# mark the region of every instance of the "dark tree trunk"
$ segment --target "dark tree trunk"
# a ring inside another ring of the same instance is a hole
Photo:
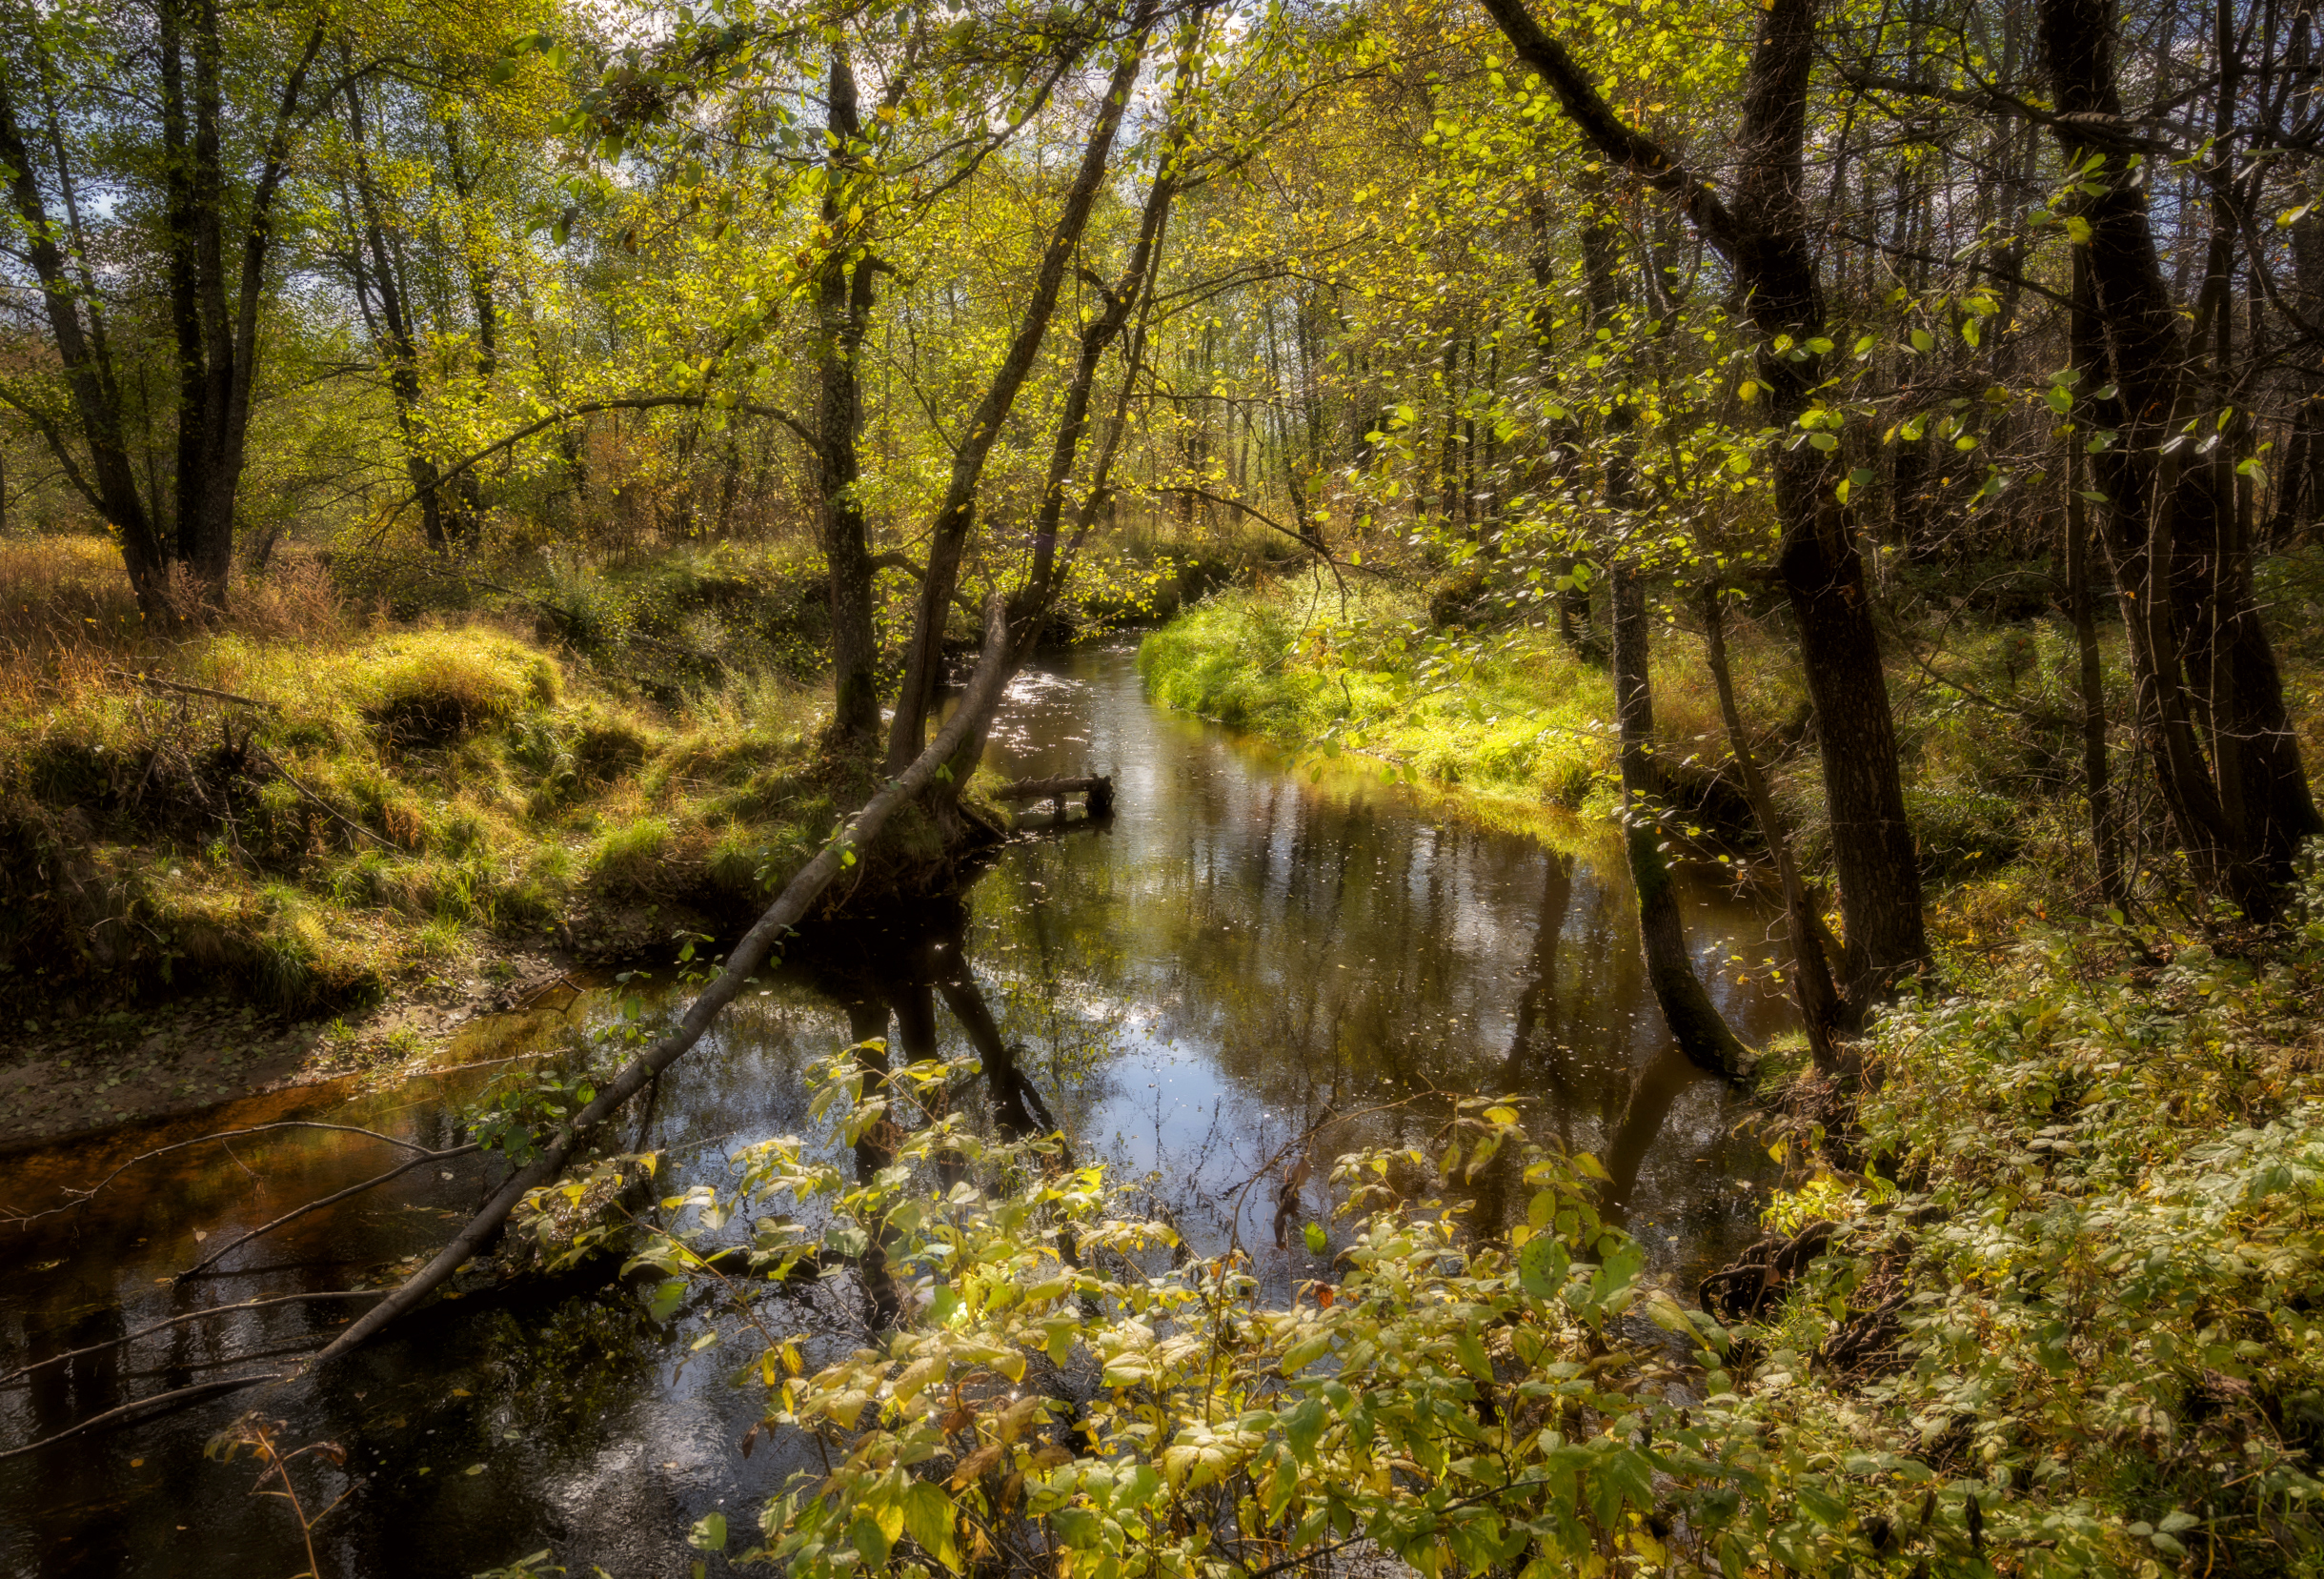
[[[2088,506],[2082,496],[2079,459],[2081,441],[2077,434],[2067,438],[2066,476],[2066,558],[2067,598],[2077,647],[2079,698],[2082,714],[2083,773],[2094,862],[2103,903],[2119,908],[2128,898],[2112,804],[2103,671],[2095,620],[2095,599],[2091,582]]]
[[[1626,849],[1637,897],[1642,941],[1650,984],[1674,1041],[1692,1062],[1733,1080],[1747,1075],[1752,1057],[1725,1022],[1695,972],[1687,942],[1675,882],[1662,849],[1663,837],[1654,809],[1658,777],[1651,760],[1652,707],[1647,664],[1647,633],[1642,588],[1635,572],[1618,561],[1609,571],[1614,678],[1618,710]]]
[[[172,557],[181,562],[192,559],[199,547],[200,479],[207,449],[207,347],[203,334],[197,234],[202,227],[185,81],[183,0],[163,0],[159,7],[167,242],[165,264],[169,286],[170,317],[177,360],[175,488],[172,514],[176,536]]]
[[[1849,998],[1862,1002],[1879,995],[1928,960],[1916,853],[1904,810],[1895,731],[1872,614],[1851,527],[1832,496],[1826,456],[1805,443],[1777,453],[1774,481],[1783,534],[1777,568],[1796,619],[1809,695],[1816,710],[1825,785],[1848,937]],[[1769,418],[1788,429],[1809,406],[1821,376],[1819,357],[1791,358],[1824,327],[1824,309],[1801,192],[1809,76],[1813,58],[1816,0],[1774,0],[1765,9],[1746,87],[1740,139],[1743,162],[1731,212],[1708,181],[1621,120],[1563,45],[1544,31],[1521,0],[1481,0],[1522,57],[1556,93],[1568,119],[1600,153],[1681,205],[1707,240],[1729,259],[1751,321],[1763,335],[1757,375],[1769,391]],[[1791,345],[1779,353],[1773,341],[1788,334]]]
[[[2087,402],[2091,418],[2121,438],[2093,458],[2105,539],[2124,602],[2138,708],[2173,834],[2205,884],[2223,890],[2255,919],[2273,917],[2300,841],[2322,830],[2283,700],[2281,678],[2253,595],[2236,495],[2213,466],[2185,464],[2177,438],[2202,398],[2189,375],[2203,336],[2188,334],[2160,268],[2144,183],[2129,169],[2129,145],[2109,142],[2123,111],[2112,58],[2116,22],[2111,0],[2040,0],[2042,62],[2063,119],[2054,128],[2061,150],[2078,164],[2094,152],[2107,154],[2081,210],[2092,234],[2080,253],[2071,334],[2084,390],[2112,384],[2113,396]],[[2216,248],[2195,322],[2228,311]]]
[[[835,697],[832,735],[848,748],[868,751],[877,745],[879,719],[873,588],[875,574],[859,488],[858,431],[860,418],[859,354],[874,298],[875,265],[866,253],[850,258],[845,191],[860,129],[856,83],[844,50],[834,47],[830,60],[828,91],[830,142],[821,217],[834,235],[818,291],[818,402],[812,464],[816,469],[822,540],[829,571]]]
[[[89,458],[84,470],[64,430],[43,423],[41,435],[70,483],[103,519],[120,532],[126,568],[147,619],[161,627],[173,617],[168,583],[172,550],[138,486],[134,460],[128,446],[122,403],[104,338],[94,318],[95,298],[75,287],[46,209],[7,80],[0,74],[0,161],[10,172],[8,193],[28,236],[27,252],[40,289],[42,305],[71,401],[72,419]],[[85,296],[92,319],[85,323],[82,316]]]
[[[1815,1065],[1824,1074],[1852,1074],[1835,1043],[1835,1032],[1853,1028],[1856,1016],[1838,995],[1823,942],[1824,929],[1814,900],[1798,869],[1786,828],[1751,750],[1735,695],[1726,649],[1723,610],[1717,589],[1705,595],[1704,608],[1707,655],[1719,698],[1724,725],[1749,807],[1775,865],[1786,906],[1787,937],[1792,959],[1792,988]]]
[[[358,303],[374,337],[384,345],[407,474],[420,515],[423,537],[431,550],[442,555],[450,547],[438,467],[429,453],[418,415],[421,394],[416,335],[397,258],[392,248],[370,172],[363,98],[359,87],[351,83],[345,93],[356,173],[355,193],[359,221],[354,277]]]

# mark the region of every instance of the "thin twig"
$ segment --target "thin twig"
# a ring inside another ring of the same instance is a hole
[[[96,1414],[49,1437],[12,1448],[0,1449],[0,1460],[30,1454],[126,1415],[164,1404],[172,1405],[268,1382],[285,1379],[296,1372],[262,1372],[236,1378],[217,1379],[131,1402]]]
[[[248,1231],[178,1274],[174,1281],[183,1282],[209,1267],[238,1247],[273,1231],[303,1216],[366,1191],[430,1164],[476,1152],[483,1148],[477,1142],[455,1147],[418,1155],[378,1175],[302,1205],[260,1226]]]
[[[109,678],[125,680],[151,688],[187,695],[206,697],[231,703],[263,711],[281,712],[280,704],[207,687],[162,679],[146,674],[108,668],[104,673]]]
[[[209,1317],[287,1304],[359,1298],[378,1298],[391,1291],[384,1287],[376,1289],[353,1289],[273,1296],[204,1308],[165,1319],[111,1341],[60,1352],[0,1375],[0,1386],[5,1386],[44,1367],[84,1355],[125,1346],[140,1338],[170,1327]]]
[[[384,849],[394,850],[395,846],[390,841],[342,814],[319,794],[295,777],[274,758],[262,748],[253,745],[252,749],[259,759],[278,774],[304,797],[344,826],[371,840]]]

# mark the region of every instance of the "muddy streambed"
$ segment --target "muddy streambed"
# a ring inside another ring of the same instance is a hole
[[[1540,1127],[1607,1161],[1625,1217],[1668,1272],[1685,1278],[1753,1236],[1764,1161],[1731,1098],[1671,1051],[1647,988],[1617,845],[1576,829],[1549,842],[1472,823],[1350,768],[1316,779],[1269,749],[1146,702],[1126,646],[1076,652],[1018,680],[987,760],[1014,777],[1112,771],[1119,801],[1111,823],[1012,844],[956,900],[839,930],[768,977],[670,1077],[628,1141],[666,1151],[665,1188],[719,1177],[734,1146],[807,1128],[805,1070],[902,1004],[929,949],[958,949],[1078,1147],[1153,1184],[1198,1240],[1225,1233],[1224,1194],[1311,1118],[1425,1091],[1524,1093]],[[739,1450],[762,1396],[727,1381],[758,1342],[736,1335],[695,1353],[701,1315],[656,1325],[618,1284],[439,1303],[320,1380],[269,1394],[286,1446],[334,1442],[345,1464],[301,1459],[297,1482],[311,1510],[345,1494],[314,1537],[323,1575],[467,1575],[549,1549],[572,1573],[687,1574],[689,1526],[719,1509],[746,1532],[760,1502],[800,1464],[780,1445]],[[0,1373],[208,1306],[347,1286],[435,1245],[488,1189],[475,1157],[431,1165],[232,1255],[211,1276],[172,1280],[229,1236],[384,1169],[394,1156],[380,1142],[326,1130],[284,1130],[143,1163],[85,1208],[0,1233]],[[256,1468],[205,1459],[204,1443],[251,1405],[231,1393],[160,1419],[0,1460],[0,1570],[9,1574],[288,1576],[307,1567],[296,1524],[280,1499],[251,1495]],[[480,1019],[451,1043],[442,1067],[387,1089],[314,1086],[6,1159],[0,1208],[21,1213],[168,1140],[290,1117],[359,1124],[441,1147],[489,1083],[606,1025],[632,986],[553,993],[527,1013]],[[40,1439],[128,1400],[282,1366],[359,1306],[287,1304],[168,1329],[0,1386],[0,1449]],[[1781,1029],[1786,1008],[1755,966],[1769,952],[1768,913],[1698,889],[1688,916],[1703,959],[1750,961],[1749,984],[1712,973],[1712,993],[1750,1039]],[[1435,1122],[1427,1101],[1367,1122],[1367,1139],[1424,1141]],[[1259,1250],[1262,1276],[1283,1283],[1322,1270],[1293,1235],[1291,1251]],[[845,1348],[846,1312],[793,1309],[784,1320]],[[640,992],[647,1028],[676,1008],[666,982]],[[968,1050],[941,1007],[934,1030],[944,1052]]]

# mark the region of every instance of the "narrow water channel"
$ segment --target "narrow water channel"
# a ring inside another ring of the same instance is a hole
[[[1170,1200],[1194,1238],[1224,1242],[1228,1194],[1285,1139],[1324,1115],[1356,1113],[1367,1138],[1425,1140],[1448,1093],[1521,1093],[1540,1128],[1607,1162],[1621,1209],[1667,1272],[1686,1277],[1753,1234],[1762,1158],[1730,1097],[1675,1057],[1647,993],[1617,845],[1575,825],[1538,839],[1465,820],[1349,766],[1316,779],[1276,752],[1146,702],[1127,645],[1076,651],[1019,679],[987,758],[1010,777],[1110,770],[1119,800],[1111,822],[1011,844],[961,896],[841,930],[800,952],[672,1074],[633,1139],[667,1152],[666,1187],[719,1176],[732,1146],[806,1127],[804,1071],[869,1024],[964,1053],[965,1038],[942,1008],[925,1020],[927,959],[957,950],[1077,1145]],[[699,1317],[652,1324],[633,1292],[615,1285],[437,1305],[322,1380],[268,1395],[287,1446],[336,1443],[345,1468],[311,1455],[294,1474],[311,1511],[345,1494],[314,1538],[323,1576],[469,1575],[547,1548],[570,1573],[687,1574],[687,1528],[712,1509],[735,1518],[739,1551],[759,1502],[800,1464],[782,1445],[739,1450],[761,1396],[728,1380],[758,1342],[733,1335],[696,1353]],[[340,1287],[430,1248],[478,1201],[487,1181],[474,1158],[426,1169],[230,1257],[215,1275],[172,1283],[207,1247],[383,1168],[394,1158],[379,1143],[329,1130],[280,1131],[143,1164],[86,1207],[0,1234],[0,1373],[211,1305]],[[0,1569],[10,1574],[288,1576],[307,1567],[296,1524],[280,1499],[251,1495],[257,1468],[205,1459],[204,1443],[251,1405],[247,1393],[0,1462]],[[0,1161],[5,1207],[33,1210],[169,1140],[291,1116],[366,1125],[439,1146],[453,1136],[461,1105],[532,1055],[557,1052],[619,1012],[600,989],[467,1028],[443,1070],[384,1089],[310,1088]],[[266,1368],[320,1342],[352,1307],[294,1305],[188,1325],[0,1385],[0,1449],[39,1439],[126,1400]],[[1710,970],[1713,994],[1749,1040],[1780,1030],[1786,1008],[1755,967],[1768,950],[1768,914],[1699,888],[1688,897],[1693,939],[1705,962],[1751,961],[1748,986]],[[1314,1276],[1300,1245],[1279,1252],[1247,1216],[1240,1226],[1269,1280]],[[647,995],[646,1020],[676,1012],[668,989]]]

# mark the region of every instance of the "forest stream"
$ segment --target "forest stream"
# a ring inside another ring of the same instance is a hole
[[[1448,1094],[1516,1092],[1534,1104],[1536,1130],[1605,1160],[1612,1201],[1667,1276],[1685,1283],[1755,1234],[1765,1158],[1735,1098],[1677,1058],[1647,991],[1620,850],[1598,830],[1572,829],[1577,853],[1438,812],[1346,760],[1320,778],[1261,745],[1147,702],[1128,645],[1083,649],[1026,671],[1013,685],[986,760],[1010,777],[1112,772],[1120,800],[1112,820],[1008,843],[962,894],[902,916],[818,930],[665,1081],[627,1144],[666,1152],[658,1193],[719,1176],[734,1146],[808,1125],[806,1070],[865,1027],[927,1003],[925,961],[957,948],[1076,1146],[1166,1200],[1200,1248],[1231,1233],[1227,1193],[1319,1115],[1363,1111],[1367,1137],[1426,1144]],[[466,1575],[550,1548],[568,1572],[675,1576],[730,1561],[686,1549],[694,1521],[722,1510],[745,1528],[807,1450],[778,1438],[740,1447],[764,1398],[727,1380],[760,1341],[733,1331],[697,1350],[709,1326],[691,1307],[657,1325],[631,1287],[601,1279],[587,1286],[440,1301],[328,1374],[266,1397],[286,1447],[328,1440],[345,1449],[343,1468],[310,1454],[295,1471],[309,1512],[345,1492],[315,1538],[323,1575]],[[474,1155],[430,1166],[234,1253],[213,1273],[172,1283],[213,1244],[381,1169],[380,1142],[321,1129],[273,1132],[142,1163],[86,1205],[8,1233],[0,1295],[1,1372],[207,1306],[354,1285],[438,1244],[481,1197],[487,1170]],[[232,1392],[143,1425],[86,1434],[0,1464],[0,1567],[10,1575],[293,1574],[307,1566],[297,1525],[280,1499],[252,1494],[256,1465],[206,1460],[203,1446],[254,1396]],[[677,990],[663,968],[645,986],[598,982],[463,1027],[436,1072],[388,1088],[306,1087],[10,1159],[9,1206],[34,1211],[168,1141],[293,1116],[374,1127],[441,1147],[485,1085],[635,1008],[648,1028],[677,1012]],[[0,1387],[0,1445],[35,1441],[117,1405],[312,1350],[359,1305],[281,1305],[49,1366]],[[1715,1001],[1749,1042],[1788,1024],[1789,1006],[1762,974],[1770,913],[1698,883],[1688,893],[1690,937]],[[1263,1205],[1247,1206],[1239,1232],[1269,1284],[1323,1275],[1329,1257],[1273,1247]],[[778,1314],[829,1356],[857,1341],[811,1308],[827,1291]],[[943,1052],[966,1051],[961,1030],[940,1005],[934,1030]],[[1749,962],[1747,984],[1720,966],[1733,955]]]

